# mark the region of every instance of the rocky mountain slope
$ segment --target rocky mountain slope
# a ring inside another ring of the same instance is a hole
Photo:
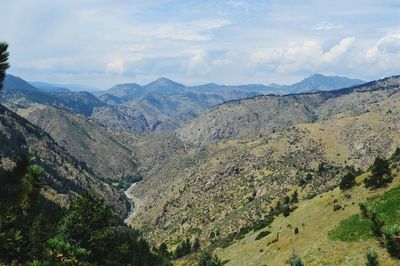
[[[293,94],[282,96],[276,96],[274,95],[255,97],[251,99],[235,101],[225,104],[220,105],[210,110],[205,112],[182,128],[178,129],[177,133],[184,140],[199,145],[231,138],[245,138],[268,134],[287,127],[306,122],[321,121],[339,115],[343,117],[360,114],[366,112],[371,108],[374,108],[378,100],[389,97],[392,93],[396,92],[399,85],[399,76],[378,81],[335,91],[300,94]],[[383,90],[378,88],[386,88]]]
[[[96,177],[90,168],[80,161],[71,156],[65,149],[61,147],[47,134],[42,130],[0,104],[0,148],[1,168],[7,168],[11,167],[21,153],[31,153],[35,155],[37,162],[45,168],[45,187],[43,194],[49,199],[56,202],[62,206],[68,205],[72,198],[89,189],[99,194],[122,216],[126,215],[127,211],[127,204],[126,199],[111,186],[103,182]]]
[[[103,179],[114,180],[118,180],[123,177],[135,173],[137,169],[137,164],[133,150],[120,142],[113,131],[108,130],[83,116],[76,115],[58,108],[44,105],[32,105],[30,108],[15,108],[19,114],[48,133],[58,144],[66,149],[71,154],[91,168],[95,174]]]
[[[172,246],[182,238],[198,236],[206,243],[223,240],[258,221],[263,220],[265,215],[277,202],[297,189],[302,189],[302,197],[309,198],[334,188],[341,176],[354,168],[367,169],[377,155],[390,156],[400,144],[400,104],[400,78],[393,77],[354,88],[327,93],[304,94],[279,97],[261,97],[223,105],[205,114],[214,113],[219,109],[232,111],[236,108],[256,106],[258,111],[272,112],[271,101],[276,106],[286,106],[279,112],[290,121],[282,127],[263,131],[261,137],[258,129],[251,128],[261,124],[268,124],[273,115],[259,123],[249,123],[245,125],[257,134],[245,135],[240,139],[231,140],[195,147],[185,146],[186,150],[173,153],[171,157],[162,164],[153,168],[142,182],[135,187],[134,192],[143,202],[133,222],[134,225],[145,229],[149,237],[157,241],[165,241]]]

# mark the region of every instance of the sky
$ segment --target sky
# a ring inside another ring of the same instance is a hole
[[[133,82],[145,84],[161,76],[189,85],[213,82],[223,84],[274,83],[289,84],[315,73],[319,73],[371,80],[400,73],[400,0],[336,0],[332,1],[316,0],[267,0],[263,1],[217,0],[183,0],[179,1],[135,0],[108,1],[104,0],[0,0],[0,41],[8,41],[11,67],[8,72],[28,80],[64,84],[68,83],[83,84],[101,89],[106,89],[118,83]]]

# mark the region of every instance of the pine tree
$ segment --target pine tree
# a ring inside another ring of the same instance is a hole
[[[292,195],[291,199],[291,203],[298,203],[299,199],[298,201],[298,193],[296,189]]]
[[[365,186],[368,187],[377,188],[385,186],[388,183],[392,181],[391,172],[390,170],[388,161],[382,158],[378,157],[377,157],[374,162],[371,169],[371,175],[369,178],[365,179]]]
[[[8,44],[5,42],[0,42],[0,92],[3,86],[3,82],[5,78],[6,71],[9,67],[8,60],[9,54],[7,50],[8,48]]]
[[[197,236],[194,240],[192,247],[192,252],[197,252],[200,248],[200,241],[198,237]]]
[[[343,176],[340,182],[339,186],[341,190],[345,190],[349,189],[355,185],[356,184],[355,179],[356,178],[354,174],[352,173],[347,173],[347,174]]]
[[[200,256],[197,266],[221,266],[223,265],[221,261],[216,255],[212,255],[211,252],[207,251],[204,251]]]

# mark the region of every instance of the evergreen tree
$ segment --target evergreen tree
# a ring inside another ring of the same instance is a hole
[[[339,186],[341,190],[345,190],[349,189],[355,185],[356,184],[355,180],[356,176],[352,173],[347,173],[347,174],[343,176],[340,182]]]
[[[161,243],[163,244],[160,244],[158,251],[158,255],[159,254],[164,257],[168,258],[170,257],[170,253],[169,253],[167,245],[165,243]]]
[[[216,255],[212,255],[211,252],[207,251],[204,251],[200,256],[197,266],[221,266],[223,265],[221,261]]]
[[[23,155],[17,160],[15,168],[9,171],[1,171],[0,176],[0,194],[2,198],[0,202],[0,258],[6,261],[26,259],[27,254],[27,249],[30,244],[27,237],[33,219],[37,214],[39,193],[43,184],[42,179],[43,168],[33,164],[34,156]]]
[[[299,199],[298,201],[298,193],[296,189],[292,195],[291,199],[291,203],[298,203]]]
[[[382,158],[378,157],[379,158],[376,158],[373,165],[372,166],[371,171],[371,175],[369,178],[365,179],[365,186],[368,187],[377,188],[385,186],[388,183],[392,181],[391,172],[390,170],[388,161]]]
[[[4,78],[5,80],[6,71],[9,67],[8,60],[9,54],[7,50],[8,48],[8,44],[5,42],[0,42],[0,91],[2,90],[3,84]]]
[[[200,248],[200,241],[198,237],[197,236],[194,240],[193,244],[192,245],[192,252],[197,252]]]

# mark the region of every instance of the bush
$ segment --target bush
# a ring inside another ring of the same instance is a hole
[[[374,251],[368,251],[365,256],[366,260],[366,266],[377,266],[379,265],[379,261],[378,254]]]
[[[383,232],[385,245],[390,255],[394,256],[392,257],[400,258],[400,227],[396,225],[385,229]]]
[[[300,256],[293,250],[291,255],[287,261],[286,263],[290,265],[291,266],[304,266],[304,264]]]
[[[339,185],[339,186],[341,190],[345,190],[349,189],[355,185],[356,184],[355,179],[356,178],[354,174],[353,173],[349,173],[343,176]]]
[[[284,205],[282,213],[284,217],[286,217],[290,215],[291,210],[289,205],[287,204],[285,205]]]
[[[342,207],[338,204],[334,204],[333,209],[333,211],[337,211],[341,209]]]
[[[210,251],[206,251],[202,253],[198,262],[197,266],[221,266],[223,265],[221,261],[216,255],[212,255]]]
[[[272,232],[268,231],[261,231],[256,237],[255,239],[256,241],[261,239],[267,236]]]
[[[299,230],[297,226],[294,231],[294,233],[296,236],[299,232]]]

